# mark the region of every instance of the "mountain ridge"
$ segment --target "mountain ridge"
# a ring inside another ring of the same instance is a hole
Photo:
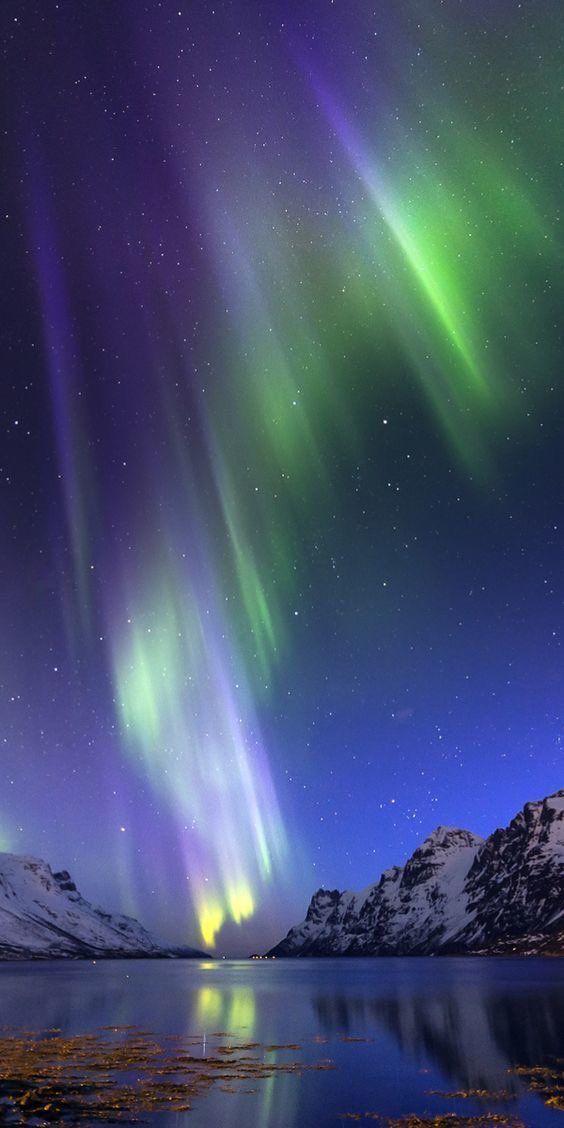
[[[290,929],[286,937],[267,954],[278,956],[424,955],[522,952],[564,954],[564,789],[542,799],[526,803],[505,828],[499,828],[484,839],[463,828],[438,826],[401,866],[394,866],[384,871],[377,882],[359,892],[320,889],[312,896],[304,921]]]
[[[0,960],[68,958],[159,958],[178,956],[202,956],[194,949],[166,948],[133,918],[117,913],[111,913],[92,904],[83,898],[67,870],[53,871],[48,863],[34,856],[0,853]]]

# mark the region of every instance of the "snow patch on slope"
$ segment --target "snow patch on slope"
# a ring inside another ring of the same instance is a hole
[[[0,853],[0,954],[13,957],[99,955],[156,955],[165,953],[157,941],[136,921],[126,916],[109,913],[92,905],[81,896],[67,871],[53,872],[47,863],[34,857]]]

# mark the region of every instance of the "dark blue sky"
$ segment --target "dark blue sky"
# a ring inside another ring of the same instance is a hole
[[[485,836],[526,802],[562,787],[563,455],[560,69],[563,18],[554,2],[408,0],[406,4],[292,3],[105,4],[6,1],[2,11],[5,201],[2,211],[7,284],[2,300],[2,351],[0,739],[2,743],[1,849],[39,855],[71,870],[84,895],[133,914],[165,937],[237,953],[269,946],[298,918],[318,885],[360,888],[406,857],[438,823],[463,825]]]

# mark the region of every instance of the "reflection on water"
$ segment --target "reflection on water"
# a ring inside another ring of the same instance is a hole
[[[136,1025],[156,1033],[184,1033],[201,1038],[194,1052],[206,1057],[214,1035],[221,1031],[242,1042],[258,1042],[263,1046],[296,1043],[302,1048],[293,1056],[307,1064],[329,1056],[337,1067],[333,1073],[274,1076],[256,1084],[256,1091],[221,1092],[218,1087],[206,1095],[191,1118],[159,1116],[162,1126],[222,1124],[227,1128],[302,1128],[339,1124],[338,1113],[372,1111],[394,1117],[411,1112],[481,1114],[486,1105],[466,1100],[448,1104],[432,1090],[503,1090],[515,1097],[510,1112],[536,1128],[556,1122],[557,1113],[528,1092],[521,1078],[507,1070],[516,1065],[543,1065],[564,1054],[564,960],[343,960],[259,962],[249,961],[61,963],[0,966],[0,1024],[29,1029],[60,1028],[65,1034],[84,1033],[106,1025]],[[284,1062],[285,1050],[272,1050],[269,1060]]]
[[[559,983],[542,982],[529,989],[527,985],[527,965],[525,961],[505,962],[506,975],[499,985],[488,979],[457,977],[455,969],[465,972],[464,961],[456,961],[452,978],[441,978],[440,984],[427,983],[414,990],[412,984],[398,979],[393,992],[379,992],[372,997],[331,991],[314,995],[313,1003],[321,1028],[331,1032],[383,1027],[392,1034],[402,1051],[433,1061],[455,1087],[466,1089],[496,1089],[502,1080],[505,1088],[519,1089],[519,1082],[506,1071],[514,1064],[536,1065],[562,1053],[564,1049],[564,988],[560,964],[557,968]],[[550,972],[551,965],[543,962],[542,969]],[[511,983],[511,969],[517,973]]]
[[[244,1033],[247,1039],[252,1039],[254,1030],[256,1009],[255,993],[252,987],[237,985],[223,990],[217,987],[207,985],[197,989],[195,1009],[197,1028],[203,1031],[223,1031]]]

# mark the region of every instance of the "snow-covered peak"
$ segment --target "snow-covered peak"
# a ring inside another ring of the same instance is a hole
[[[306,916],[306,920],[317,919],[315,920],[323,919],[332,911],[341,897],[341,893],[337,890],[330,891],[320,887],[312,897]]]
[[[425,840],[423,846],[428,846],[434,849],[448,850],[453,849],[455,850],[462,847],[477,847],[483,843],[483,839],[476,835],[472,832],[464,829],[443,825],[439,825]]]
[[[379,881],[358,894],[321,890],[313,898],[305,921],[291,930],[273,952],[278,955],[333,954],[417,954],[489,950],[557,951],[563,942],[564,910],[564,789],[544,799],[526,804],[505,829],[498,829],[485,840],[467,830],[443,825],[436,828],[414,852],[403,867],[393,867],[383,873]]]
[[[564,811],[564,789],[562,789],[545,798],[544,803],[558,810]]]
[[[153,956],[166,954],[158,942],[136,921],[120,914],[112,914],[92,905],[81,896],[67,870],[54,873],[46,862],[35,857],[0,853],[0,958],[17,958],[72,956],[127,956],[138,955]]]

